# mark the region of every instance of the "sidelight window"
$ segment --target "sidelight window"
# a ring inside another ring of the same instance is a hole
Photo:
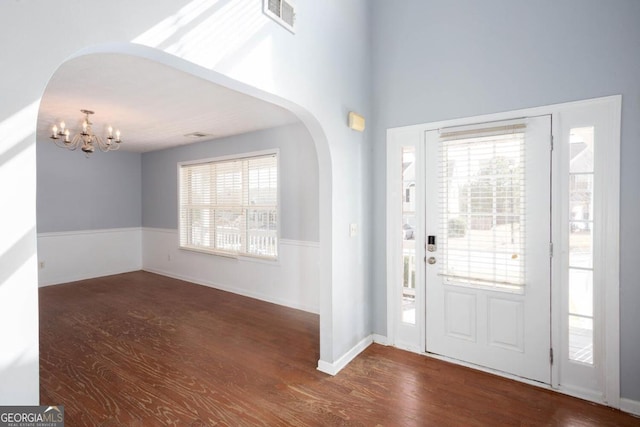
[[[593,214],[594,180],[594,127],[572,128],[570,132],[569,167],[569,276],[569,305],[568,309],[569,321],[569,360],[593,365],[594,318],[593,305],[594,290],[593,285],[593,231],[595,218]]]

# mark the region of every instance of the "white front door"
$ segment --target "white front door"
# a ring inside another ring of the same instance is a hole
[[[550,196],[551,130],[550,115],[516,120],[426,131],[426,217],[425,234],[429,245],[426,254],[426,351],[432,353],[549,384],[551,380],[550,344],[550,288],[551,264],[550,257],[551,209]]]

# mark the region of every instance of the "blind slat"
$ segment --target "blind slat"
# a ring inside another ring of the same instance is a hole
[[[444,130],[441,134],[439,153],[439,187],[438,198],[440,218],[440,245],[441,257],[439,273],[447,283],[476,286],[488,286],[497,289],[522,289],[525,284],[525,266],[524,239],[526,226],[525,207],[525,164],[524,123],[509,123],[505,125],[497,124],[481,129],[471,128]]]

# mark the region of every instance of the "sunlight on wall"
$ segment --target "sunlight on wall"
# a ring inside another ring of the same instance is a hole
[[[271,36],[267,36],[258,42],[259,43],[242,57],[237,59],[235,65],[230,65],[230,74],[238,80],[251,83],[265,90],[274,91],[274,80],[273,67],[264,67],[263,64],[270,64],[273,57],[273,45]],[[226,65],[225,60],[220,65]]]
[[[11,249],[0,257],[5,265],[9,264],[13,266],[11,271],[2,271],[2,283],[0,283],[0,321],[3,325],[13,326],[2,331],[3,342],[10,343],[0,351],[0,371],[9,368],[38,360],[37,346],[25,349],[24,346],[16,345],[30,339],[32,335],[24,332],[37,331],[38,316],[24,316],[24,307],[31,305],[31,295],[25,295],[24,287],[28,286],[29,279],[32,275],[33,267],[36,263],[35,236],[35,228],[31,228]],[[37,287],[32,285],[35,291]]]
[[[38,400],[38,340],[36,234],[35,192],[36,186],[34,133],[39,102],[35,101],[1,122],[0,127],[3,137],[0,147],[0,182],[9,183],[2,188],[0,196],[3,201],[2,221],[0,225],[0,297],[0,335],[2,339],[0,354],[0,401],[4,404],[36,404]]]
[[[131,41],[156,48],[209,69],[221,72],[228,72],[229,76],[265,90],[273,90],[272,58],[273,54],[271,39],[265,27],[270,20],[264,16],[260,2],[255,0],[221,0],[210,2],[194,0],[174,15],[162,21]]]
[[[25,202],[33,203],[34,194],[24,192],[23,181],[16,181],[24,179],[33,180],[35,189],[35,176],[29,176],[29,169],[23,165],[29,165],[35,158],[35,147],[30,143],[34,130],[34,125],[36,121],[39,104],[37,100],[0,123],[0,135],[4,135],[0,148],[0,182],[13,182],[17,184],[2,188],[2,201],[9,206],[21,207]],[[3,209],[2,216],[4,225],[0,234],[0,258],[35,224],[35,214],[26,213],[24,209]]]
[[[132,42],[153,47],[159,48],[181,28],[185,27],[202,14],[209,8],[217,4],[218,0],[194,0],[181,9],[175,14],[165,19],[140,35],[136,38],[132,40]]]
[[[2,135],[2,141],[0,144],[0,160],[2,160],[5,153],[10,152],[27,138],[30,134],[34,132],[34,124],[37,116],[39,105],[39,100],[37,100],[22,109],[11,116],[0,122],[0,135]]]
[[[222,60],[228,57],[245,45],[248,40],[265,24],[264,18],[255,6],[255,2],[239,1],[231,1],[191,30],[166,49],[166,51],[209,68],[216,66]]]

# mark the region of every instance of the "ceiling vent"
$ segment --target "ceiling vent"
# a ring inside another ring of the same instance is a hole
[[[295,34],[294,25],[296,15],[295,12],[295,3],[291,0],[263,0],[263,12],[276,22],[291,32]]]

